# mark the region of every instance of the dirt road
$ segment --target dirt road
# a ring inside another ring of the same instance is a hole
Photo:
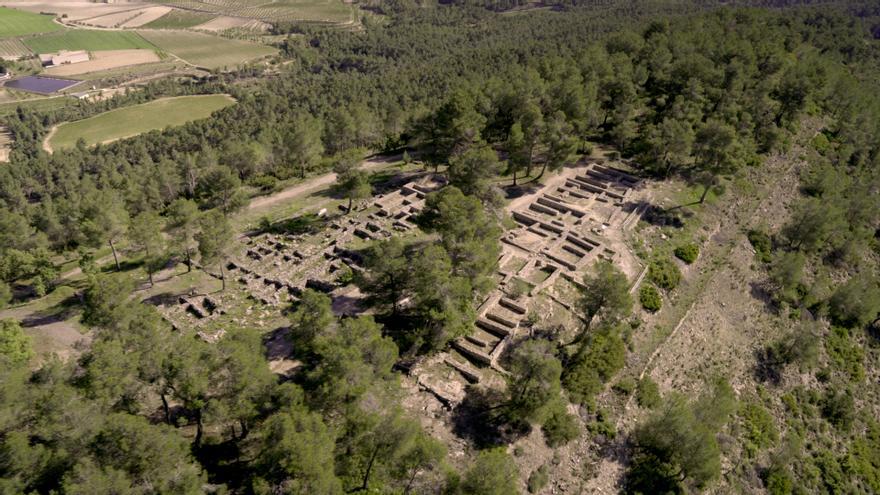
[[[250,203],[248,207],[249,210],[256,210],[274,205],[297,197],[303,194],[313,192],[317,190],[325,188],[333,184],[336,180],[337,174],[331,172],[308,179],[271,195],[254,198]],[[391,156],[373,157],[368,158],[361,163],[361,169],[367,171],[372,171],[393,162],[400,160],[400,155],[395,155]]]

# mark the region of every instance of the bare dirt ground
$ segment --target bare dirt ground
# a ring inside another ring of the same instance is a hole
[[[122,24],[129,22],[140,16],[141,11],[136,9],[134,10],[127,10],[119,11],[105,15],[84,19],[82,22],[90,26],[95,26],[105,28],[118,28],[122,27]]]
[[[64,360],[77,355],[91,339],[90,335],[82,333],[79,326],[71,319],[62,314],[56,315],[44,315],[45,309],[35,309],[30,305],[0,311],[0,319],[13,319],[20,322],[26,334],[31,337],[34,349],[37,354],[39,362],[44,362],[50,355],[55,355]]]
[[[61,76],[71,76],[135,65],[161,61],[155,51],[144,49],[127,49],[125,50],[118,50],[96,51],[91,53],[92,60],[89,61],[49,68],[45,72],[50,75]]]
[[[9,154],[11,150],[11,145],[12,139],[10,134],[5,126],[0,126],[0,162],[6,162],[9,158]]]
[[[165,6],[155,6],[143,10],[139,16],[132,19],[122,25],[122,27],[128,28],[139,27],[158,19],[173,10],[172,8]]]
[[[258,197],[252,200],[248,206],[248,210],[256,210],[277,204],[326,187],[332,184],[336,181],[336,174],[332,172],[309,179],[271,195]],[[375,157],[362,161],[361,168],[366,171],[369,171],[399,160],[398,156],[392,157]]]
[[[44,140],[43,139],[42,147],[46,152],[52,154],[53,150],[50,144],[51,139],[57,131],[58,126],[54,124],[50,129]]]

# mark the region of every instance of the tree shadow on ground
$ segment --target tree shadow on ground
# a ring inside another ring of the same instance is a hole
[[[772,346],[765,346],[765,347],[754,351],[755,363],[753,369],[753,375],[758,382],[771,384],[777,387],[782,381],[782,372],[785,363],[781,360]]]
[[[642,216],[642,220],[652,225],[660,227],[665,227],[684,228],[684,220],[693,216],[693,213],[682,209],[666,209],[656,205],[649,205],[646,209]]]
[[[779,307],[773,299],[771,294],[764,283],[760,282],[753,281],[749,282],[750,288],[749,293],[754,299],[763,303],[765,311],[771,314],[778,316],[779,314]]]
[[[282,326],[275,329],[264,335],[263,339],[263,343],[266,350],[266,359],[270,361],[280,359],[284,359],[290,357],[293,352],[293,346],[289,336],[290,332],[290,328],[286,326]]]
[[[245,481],[247,474],[247,463],[241,459],[243,453],[238,442],[234,438],[223,440],[207,437],[202,445],[194,453],[201,465],[205,467],[210,483],[221,484],[229,486],[241,486]],[[241,434],[237,430],[235,434]]]
[[[178,300],[182,293],[163,292],[158,294],[153,295],[143,300],[146,303],[155,306],[169,306],[178,303]]]
[[[466,439],[473,443],[477,448],[488,448],[496,446],[508,445],[531,431],[531,427],[524,423],[510,423],[503,413],[503,406],[498,406],[506,400],[500,391],[478,386],[468,386],[466,399],[453,410],[453,432],[458,436]]]
[[[537,182],[531,182],[521,183],[515,186],[509,185],[510,186],[501,187],[505,194],[505,198],[509,200],[515,199],[526,195],[530,195],[536,193],[544,185]]]
[[[77,295],[73,294],[50,307],[26,316],[21,320],[21,325],[26,328],[42,326],[67,320],[77,314],[80,309],[80,301]]]

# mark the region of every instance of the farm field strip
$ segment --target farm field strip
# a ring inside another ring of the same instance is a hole
[[[213,20],[216,16],[216,14],[176,9],[172,9],[164,15],[150,22],[143,25],[143,27],[153,29],[187,29]]]
[[[72,147],[82,138],[90,145],[109,142],[134,136],[146,132],[184,124],[191,121],[206,118],[216,111],[234,104],[235,100],[228,95],[200,95],[165,98],[142,104],[113,110],[82,120],[62,124],[55,128],[46,141],[48,148],[54,150]]]
[[[152,44],[133,31],[116,31],[84,30],[72,29],[60,33],[45,35],[24,40],[24,44],[33,51],[37,53],[49,53],[64,50],[85,50],[90,51],[136,49],[155,49]]]
[[[154,50],[136,49],[130,49],[128,50],[118,50],[98,51],[92,52],[92,59],[88,61],[75,64],[68,64],[50,68],[45,71],[45,74],[61,76],[72,76],[90,73],[155,62],[159,62],[161,60]]]
[[[6,116],[15,113],[19,107],[26,108],[35,111],[43,112],[56,110],[76,103],[76,100],[63,96],[54,96],[52,97],[36,98],[19,100],[0,103],[0,117]]]
[[[175,0],[169,3],[182,9],[232,16],[264,20],[301,21],[340,23],[350,22],[352,18],[352,7],[339,0],[283,0],[277,1],[255,0],[223,0],[210,2],[194,0]]]
[[[259,31],[264,32],[269,30],[269,24],[259,20],[225,16],[219,16],[209,21],[194,27],[193,29],[209,31],[224,31],[230,29],[244,29],[252,31]]]
[[[160,18],[172,11],[172,8],[165,6],[160,6],[156,7],[151,7],[146,9],[137,17],[123,24],[123,27],[130,28],[143,26]]]
[[[7,38],[35,34],[52,32],[61,29],[61,26],[55,23],[52,16],[38,14],[12,9],[5,7],[0,7],[0,38]]]
[[[227,39],[205,34],[186,31],[138,31],[144,38],[166,52],[171,53],[188,63],[197,66],[212,69],[235,66],[250,60],[257,59],[277,53],[275,49],[267,46],[245,41]]]
[[[18,39],[5,39],[0,41],[0,57],[20,57],[30,55],[31,51]]]
[[[71,78],[85,81],[119,77],[126,79],[141,77],[147,77],[167,75],[172,71],[178,68],[184,68],[185,64],[170,58],[166,58],[157,62],[153,62],[134,65],[130,65],[69,76]]]

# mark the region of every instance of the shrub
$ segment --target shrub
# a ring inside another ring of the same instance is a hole
[[[0,320],[0,356],[12,363],[17,365],[25,363],[33,357],[34,353],[30,336],[25,333],[17,321],[10,319]]]
[[[668,290],[675,289],[681,280],[681,273],[678,267],[673,260],[666,258],[657,258],[650,263],[649,267],[648,278],[656,285],[661,288]]]
[[[270,232],[272,229],[273,221],[267,216],[262,216],[259,220],[258,228],[262,232]]]
[[[619,380],[613,387],[614,391],[626,396],[632,394],[636,387],[636,383],[633,379],[628,377],[624,377]]]
[[[653,313],[662,308],[662,298],[658,290],[652,285],[646,284],[641,286],[639,293],[639,299],[642,306],[645,310]]]
[[[794,304],[801,300],[806,291],[802,283],[804,267],[806,260],[805,255],[799,251],[792,252],[781,252],[773,255],[768,271],[768,278],[774,289],[770,295],[776,303],[787,303]]]
[[[529,311],[525,320],[528,327],[532,327],[538,324],[541,320],[541,316],[537,312],[533,311]]]
[[[677,247],[674,251],[675,256],[676,256],[687,264],[691,264],[697,260],[699,253],[699,247],[694,243],[690,243]]]
[[[566,444],[580,435],[580,429],[575,417],[567,412],[563,403],[560,401],[558,406],[554,407],[552,411],[542,425],[542,429],[547,445],[553,448]]]
[[[864,351],[858,344],[853,342],[850,335],[850,331],[843,327],[833,326],[825,342],[826,350],[831,361],[835,366],[835,368],[846,373],[852,382],[861,382],[865,377],[865,372],[863,364],[864,360]]]
[[[854,472],[867,483],[873,493],[880,493],[880,425],[873,420],[869,420],[868,427],[865,435],[861,438],[856,439],[852,444],[850,460]]]
[[[636,399],[639,406],[645,408],[653,409],[661,403],[661,397],[658,385],[649,376],[645,376],[638,384],[636,396]]]
[[[549,471],[546,465],[543,465],[531,473],[528,480],[528,491],[533,494],[541,491],[549,482]]]
[[[342,264],[342,265],[337,274],[336,281],[338,285],[343,286],[347,285],[353,282],[354,278],[354,273],[352,269],[346,264]]]
[[[791,476],[785,468],[780,466],[774,465],[767,472],[765,476],[764,482],[768,492],[772,495],[788,495],[792,493],[793,483]]]
[[[864,326],[872,320],[880,310],[880,292],[874,279],[866,276],[859,276],[851,279],[836,289],[829,301],[829,312],[832,319],[836,324],[848,327]]]
[[[595,422],[590,423],[587,427],[589,431],[595,435],[601,435],[609,439],[613,439],[616,435],[616,429],[614,424],[608,416],[607,412],[600,409],[597,413]]]
[[[744,432],[745,442],[745,449],[748,457],[753,457],[760,451],[774,444],[778,439],[778,434],[775,426],[773,417],[768,413],[764,407],[757,403],[745,403],[740,410]]]
[[[831,149],[831,144],[827,136],[823,133],[819,133],[813,138],[812,143],[813,147],[821,154],[825,154]]]
[[[756,257],[765,264],[771,260],[772,244],[771,238],[766,232],[757,230],[750,230],[748,233],[748,238],[756,253]]]
[[[270,192],[274,191],[278,188],[279,184],[278,179],[272,176],[266,175],[262,175],[253,178],[249,181],[250,185],[259,189],[263,192]]]
[[[626,352],[626,346],[616,328],[607,329],[599,329],[592,334],[590,339],[583,344],[576,354],[567,364],[564,370],[562,378],[563,385],[569,393],[571,400],[576,403],[585,404],[590,403],[595,395],[604,389],[604,384],[610,380],[618,370],[622,369],[625,364]]]
[[[13,295],[12,291],[9,285],[3,281],[0,281],[0,309],[4,308],[12,301]]]
[[[855,414],[854,398],[849,390],[841,390],[835,391],[829,390],[826,394],[822,401],[822,416],[837,428],[844,431],[849,430],[853,422]]]

